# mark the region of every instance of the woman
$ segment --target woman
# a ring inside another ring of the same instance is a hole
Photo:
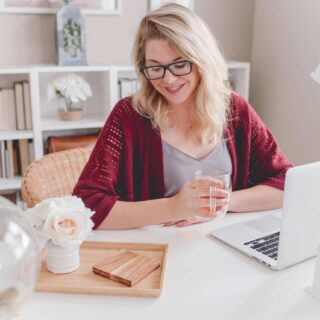
[[[82,198],[86,206],[97,212],[93,217],[96,227],[107,229],[124,229],[159,224],[182,226],[207,221],[215,216],[215,212],[208,214],[206,209],[211,186],[215,186],[227,202],[228,196],[217,180],[194,179],[194,168],[200,169],[204,166],[211,166],[218,171],[230,172],[232,176],[232,192],[229,204],[229,211],[240,212],[281,208],[285,173],[291,165],[280,150],[271,134],[248,103],[239,95],[230,91],[225,82],[227,75],[226,65],[213,37],[204,23],[195,13],[180,5],[168,4],[149,14],[142,20],[135,40],[134,53],[135,66],[141,86],[136,95],[121,100],[114,108],[102,130],[88,163],[85,167],[74,190],[74,194]]]

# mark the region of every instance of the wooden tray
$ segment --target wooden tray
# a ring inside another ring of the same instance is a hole
[[[79,269],[71,273],[63,274],[55,274],[48,271],[43,261],[41,269],[36,290],[42,292],[74,293],[81,294],[113,295],[128,296],[135,296],[158,297],[162,289],[164,278],[168,246],[167,244],[126,243],[98,242],[89,241],[82,244],[80,250],[80,257],[81,261]],[[155,270],[132,288],[127,286],[105,278],[93,273],[92,266],[109,256],[118,253],[121,249],[125,249],[148,256],[159,259],[161,262],[160,267]]]

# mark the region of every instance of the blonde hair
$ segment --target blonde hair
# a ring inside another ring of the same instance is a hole
[[[183,57],[197,65],[200,76],[200,82],[196,89],[194,105],[192,112],[193,124],[203,143],[217,145],[223,137],[225,128],[230,97],[230,90],[225,83],[228,74],[226,64],[213,36],[204,22],[195,13],[183,6],[171,3],[163,6],[156,10],[151,12],[142,19],[136,37],[133,51],[135,66],[140,84],[140,88],[133,98],[133,104],[136,111],[143,116],[150,118],[154,127],[159,129],[160,131],[166,128],[168,124],[168,107],[164,99],[153,87],[149,80],[145,79],[140,70],[145,60],[145,47],[148,40],[155,39],[160,39],[167,40],[170,46],[178,51]]]

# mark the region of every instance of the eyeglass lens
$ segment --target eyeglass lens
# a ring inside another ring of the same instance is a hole
[[[173,63],[168,65],[160,66],[155,66],[145,67],[143,70],[147,78],[152,79],[158,79],[164,77],[166,69],[170,69],[169,70],[173,75],[178,76],[182,76],[187,74],[191,72],[191,63],[188,61],[181,61],[179,62]]]

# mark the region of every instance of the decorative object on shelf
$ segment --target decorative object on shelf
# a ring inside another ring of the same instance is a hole
[[[83,114],[83,110],[80,105],[83,100],[84,102],[87,98],[92,96],[92,92],[89,83],[79,76],[71,73],[66,75],[55,78],[48,84],[47,89],[47,95],[48,101],[53,101],[57,100],[59,102],[59,106],[58,111],[60,119],[68,121],[71,120],[77,120],[81,119]]]
[[[74,0],[64,0],[65,6],[58,11],[56,15],[57,37],[58,65],[86,65],[85,27],[84,17],[80,9],[75,5]]]
[[[314,272],[313,285],[312,287],[307,287],[306,290],[313,296],[320,301],[320,245],[319,245],[317,253],[316,263],[316,267]]]
[[[32,229],[28,223],[24,218],[22,213],[19,208],[8,200],[0,196],[0,287],[0,319],[10,319],[14,317],[15,313],[19,311],[33,291],[37,281],[40,263],[40,254],[38,243]]]
[[[74,271],[80,266],[79,249],[81,244],[87,237],[91,231],[93,226],[93,222],[90,218],[94,212],[85,207],[81,199],[74,196],[66,196],[58,198],[50,198],[42,201],[32,208],[26,210],[25,215],[33,227],[41,246],[46,248],[46,266],[48,270],[54,273],[68,273]]]
[[[150,0],[150,9],[151,11],[154,10],[167,3],[176,3],[184,6],[189,8],[189,9],[193,10],[193,0]]]

